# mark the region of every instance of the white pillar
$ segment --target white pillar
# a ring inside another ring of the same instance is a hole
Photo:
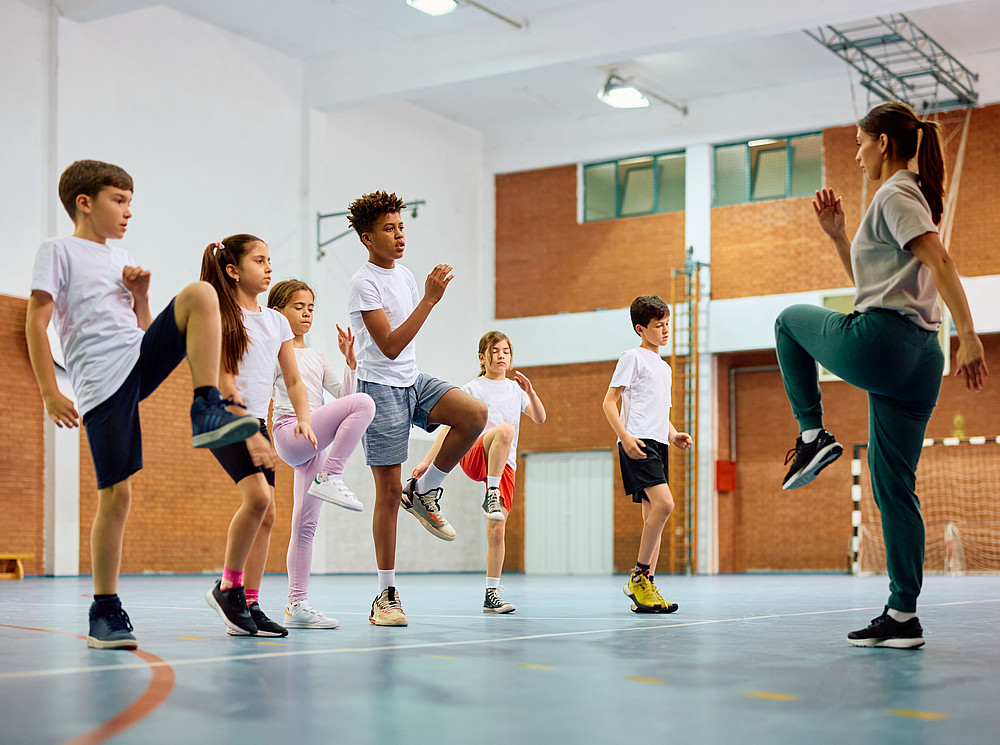
[[[701,299],[698,322],[701,333],[699,337],[699,367],[698,371],[699,399],[696,404],[698,408],[698,431],[692,434],[698,444],[697,457],[698,481],[697,508],[698,512],[697,533],[697,567],[700,574],[716,574],[718,569],[717,522],[717,497],[714,467],[716,451],[713,435],[716,420],[714,362],[708,350],[708,303],[710,296],[710,272],[704,267],[701,271]],[[685,157],[685,246],[693,248],[692,259],[704,264],[710,264],[711,248],[711,215],[713,188],[713,147],[708,144],[688,146]]]

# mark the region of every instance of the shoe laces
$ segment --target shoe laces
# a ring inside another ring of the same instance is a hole
[[[785,465],[789,464],[796,456],[799,452],[801,439],[799,440],[794,448],[790,449],[786,454],[784,462]]]
[[[443,493],[443,489],[439,487],[431,490],[425,494],[420,494],[414,493],[429,514],[437,514],[440,512],[439,501]]]
[[[128,615],[124,609],[120,609],[115,612],[105,616],[108,627],[111,631],[126,631],[131,632],[133,628]]]
[[[226,407],[233,406],[240,408],[246,411],[247,407],[242,403],[235,401],[231,396],[230,398],[220,399],[216,402],[216,406],[222,407]]]

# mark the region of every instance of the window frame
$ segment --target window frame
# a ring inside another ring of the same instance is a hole
[[[683,212],[686,206],[680,209],[663,212],[658,211],[661,184],[659,160],[668,156],[684,156],[686,170],[686,150],[682,149],[656,153],[634,155],[613,159],[582,164],[583,192],[583,208],[581,216],[584,223],[601,222],[608,220],[645,216],[656,214],[669,214],[673,212]],[[590,167],[614,165],[614,215],[607,217],[587,219],[587,171]],[[633,170],[648,170],[652,171],[653,183],[651,210],[644,212],[631,212],[627,214],[622,213],[628,174]],[[637,165],[629,168],[625,179],[621,178],[621,163],[650,157],[651,161],[648,165]]]
[[[713,171],[712,192],[712,207],[733,206],[737,204],[758,203],[779,199],[798,198],[793,195],[792,170],[795,148],[794,141],[807,137],[822,136],[822,131],[814,131],[742,141],[727,142],[714,145],[712,163]],[[758,139],[765,139],[784,142],[780,148],[785,154],[785,191],[784,195],[753,198],[753,192],[756,176],[751,153],[750,143]],[[721,148],[735,147],[742,146],[744,150],[745,162],[745,170],[744,197],[743,201],[724,205],[718,205],[718,164],[716,153]],[[821,154],[820,159],[820,185],[821,187],[824,165],[822,158],[822,139],[820,139]]]

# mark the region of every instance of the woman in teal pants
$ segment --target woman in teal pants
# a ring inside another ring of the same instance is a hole
[[[814,306],[798,305],[785,309],[776,320],[776,350],[785,388],[801,433],[788,459],[793,461],[781,488],[790,489],[805,485],[842,453],[843,448],[824,427],[816,361],[846,381],[869,392],[869,463],[874,498],[881,512],[891,593],[885,611],[867,627],[847,635],[851,645],[914,648],[924,645],[923,632],[915,612],[922,581],[924,526],[914,484],[927,423],[938,398],[944,359],[936,336],[942,319],[937,301],[939,293],[951,312],[958,334],[955,374],[964,376],[968,390],[981,390],[988,373],[982,344],[975,332],[968,303],[956,269],[936,230],[944,208],[944,160],[939,123],[921,121],[907,104],[891,102],[876,107],[858,123],[856,159],[867,177],[879,186],[852,242],[847,239],[845,214],[840,200],[830,188],[817,192],[813,204],[820,226],[828,235],[856,289],[855,310],[850,316]],[[919,174],[908,169],[908,162],[917,157]]]

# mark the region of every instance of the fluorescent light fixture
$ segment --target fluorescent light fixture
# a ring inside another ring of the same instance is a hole
[[[649,100],[640,90],[624,79],[615,74],[611,73],[597,95],[598,99],[604,103],[615,108],[637,108],[649,106]]]
[[[412,7],[431,16],[438,16],[450,13],[458,7],[458,2],[455,0],[406,0],[407,5]]]

